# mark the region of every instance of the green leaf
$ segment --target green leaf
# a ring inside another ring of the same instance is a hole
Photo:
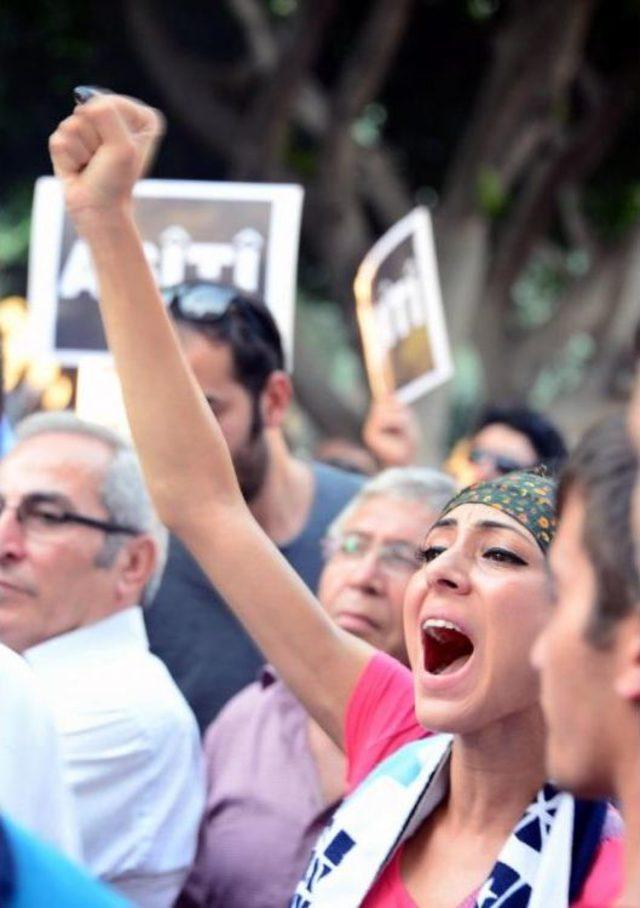
[[[487,216],[491,218],[497,217],[503,211],[506,206],[507,200],[507,195],[504,189],[500,175],[494,168],[484,166],[479,169],[476,184],[476,196],[480,210]]]

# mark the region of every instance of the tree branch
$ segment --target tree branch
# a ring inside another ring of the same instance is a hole
[[[491,168],[499,174],[503,191],[507,192],[539,146],[532,140],[527,148],[528,155],[518,155],[519,169],[513,166],[513,145],[525,126],[556,119],[563,96],[577,67],[587,28],[593,14],[594,0],[538,0],[535,4],[513,2],[510,15],[496,41],[494,60],[476,103],[471,123],[449,169],[443,199],[443,219],[463,217],[475,209],[477,176],[482,168]],[[547,128],[537,126],[529,138],[546,141]]]
[[[240,123],[237,115],[231,106],[220,101],[210,88],[216,73],[216,68],[180,50],[170,38],[168,30],[162,25],[160,10],[149,0],[137,0],[136,3],[124,4],[125,16],[137,53],[164,97],[171,112],[182,121],[193,135],[218,153],[224,160],[228,160],[238,134]]]
[[[560,187],[557,196],[557,208],[565,235],[570,245],[575,249],[581,249],[594,256],[598,247],[598,242],[582,209],[582,196],[581,187],[573,183],[568,183]]]
[[[240,143],[234,164],[233,177],[243,180],[272,178],[277,175],[278,166],[282,160],[285,141],[295,109],[298,96],[318,53],[327,26],[336,9],[337,0],[314,0],[299,7],[299,11],[279,46],[277,66],[268,80],[264,80],[243,120],[245,139]]]
[[[327,375],[324,364],[320,363],[316,351],[308,348],[304,343],[299,332],[296,332],[294,359],[296,364],[293,380],[296,397],[321,432],[326,435],[336,435],[338,426],[340,436],[360,441],[362,419],[327,382]]]
[[[256,69],[261,72],[268,73],[274,70],[278,60],[278,46],[271,27],[265,6],[254,0],[227,0],[227,4],[235,15],[236,19],[242,26],[246,42]]]
[[[560,188],[569,181],[578,186],[598,165],[609,150],[618,133],[628,101],[626,93],[615,90],[605,93],[598,108],[590,112],[581,125],[561,143],[547,147],[546,154],[532,170],[510,215],[502,226],[490,273],[487,296],[499,309],[508,306],[508,295],[511,285],[526,263],[534,243],[548,227]]]
[[[381,227],[381,233],[410,211],[413,206],[412,195],[390,151],[382,147],[378,147],[369,150],[361,155],[359,166],[361,175],[358,182],[362,193],[369,203]]]
[[[393,5],[386,0],[377,0],[370,10],[343,68],[330,103],[329,125],[320,155],[317,180],[314,189],[316,206],[318,245],[321,259],[331,264],[332,293],[344,302],[351,299],[351,284],[357,263],[369,244],[370,234],[358,194],[357,177],[361,151],[354,142],[352,135],[353,124],[365,105],[374,98],[382,85],[409,18],[413,0],[394,0]]]
[[[540,370],[548,361],[550,350],[562,350],[571,336],[580,333],[590,334],[598,343],[599,349],[620,341],[621,325],[628,327],[637,317],[637,299],[631,300],[631,294],[640,279],[635,259],[640,243],[640,221],[624,240],[614,248],[601,253],[596,263],[587,275],[575,281],[556,306],[556,313],[542,328],[531,332],[517,344],[516,352],[510,359],[511,367],[519,366],[516,372],[519,390],[524,393],[531,388]]]

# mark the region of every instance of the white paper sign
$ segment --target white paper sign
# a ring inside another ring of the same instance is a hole
[[[131,434],[127,418],[119,378],[112,363],[104,357],[99,360],[93,359],[85,361],[78,366],[76,389],[75,412],[82,419],[105,426],[118,432],[121,436],[130,439]]]
[[[278,323],[287,355],[291,362],[298,247],[303,189],[293,184],[255,184],[184,181],[142,180],[135,188],[135,212],[146,254],[159,286],[169,286],[187,279],[217,280],[264,299]],[[105,357],[106,346],[97,303],[97,289],[87,244],[78,237],[65,209],[61,184],[51,176],[37,180],[34,198],[29,266],[29,298],[33,341],[38,350],[49,352],[65,365],[76,365],[87,357]]]
[[[367,253],[358,271],[354,285],[358,318],[372,394],[376,399],[392,393],[408,404],[452,377],[453,368],[440,291],[430,216],[425,208],[417,208],[391,228]]]

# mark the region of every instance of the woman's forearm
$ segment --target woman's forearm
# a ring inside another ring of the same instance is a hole
[[[131,428],[153,499],[162,520],[183,539],[215,586],[290,687],[335,740],[341,741],[344,710],[356,680],[372,653],[371,647],[335,627],[307,588],[257,524],[242,498],[224,437],[186,363],[147,262],[132,212],[132,189],[159,131],[159,121],[153,110],[126,98],[112,96],[88,103],[60,125],[50,140],[54,169],[64,184],[68,209],[91,250],[99,286],[106,335],[120,377]]]
[[[107,338],[118,368],[131,427],[153,498],[162,520],[182,538],[269,660],[273,662],[313,715],[339,743],[342,737],[342,716],[350,692],[369,655],[369,648],[335,628],[310,592],[257,525],[242,498],[225,441],[181,354],[174,332],[150,272],[132,216],[126,209],[93,216],[78,224],[92,252],[100,290],[101,306]]]

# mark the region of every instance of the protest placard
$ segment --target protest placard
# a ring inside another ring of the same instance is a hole
[[[358,319],[372,395],[377,398],[393,394],[408,404],[452,377],[453,368],[440,291],[430,216],[425,208],[416,208],[391,228],[370,250],[361,263],[354,284]]]
[[[285,349],[291,361],[299,231],[303,191],[298,185],[143,180],[135,188],[135,216],[142,235],[145,251],[159,286],[168,286],[192,279],[220,281],[265,300],[281,330]],[[65,210],[62,187],[54,177],[45,177],[37,180],[33,208],[28,291],[34,347],[53,353],[60,362],[74,366],[87,357],[105,357],[106,345],[98,311],[96,283],[86,242],[79,238]]]

